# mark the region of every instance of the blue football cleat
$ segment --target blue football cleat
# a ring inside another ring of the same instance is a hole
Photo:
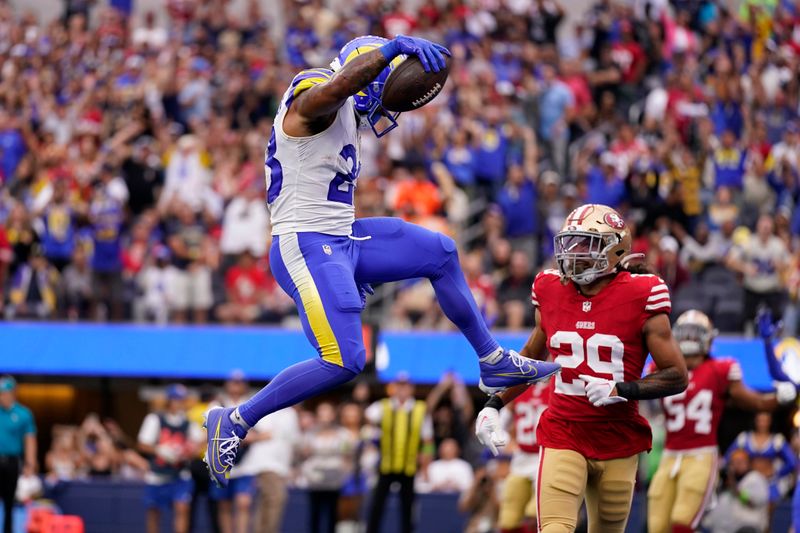
[[[483,358],[480,363],[480,376],[479,386],[482,391],[488,394],[494,394],[516,385],[529,384],[545,379],[561,370],[561,365],[557,363],[534,360],[523,356],[512,350],[506,350],[499,354]]]
[[[211,479],[219,486],[223,487],[227,486],[230,472],[236,461],[241,442],[247,434],[247,429],[240,425],[233,422],[229,417],[235,408],[227,408],[217,407],[209,410],[207,414],[204,426],[207,430],[207,449],[204,460],[208,468]]]

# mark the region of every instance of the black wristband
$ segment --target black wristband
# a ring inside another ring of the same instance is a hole
[[[500,397],[496,395],[492,395],[487,401],[484,405],[484,408],[493,408],[499,411],[504,405],[503,401]]]
[[[639,386],[637,382],[617,382],[616,385],[617,394],[622,397],[628,399],[634,399],[634,400],[639,398]]]

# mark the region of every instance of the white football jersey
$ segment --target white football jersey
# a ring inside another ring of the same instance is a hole
[[[304,90],[330,79],[332,72],[325,69],[310,69],[298,74],[283,97],[274,121],[266,156],[267,203],[271,218],[273,235],[301,232],[315,232],[336,235],[349,235],[355,218],[353,199],[360,168],[359,155],[359,134],[353,99],[349,98],[339,110],[333,123],[324,131],[312,136],[299,138],[287,135],[283,129],[283,119],[294,98]]]

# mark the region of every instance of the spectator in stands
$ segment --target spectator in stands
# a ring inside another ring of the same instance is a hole
[[[76,242],[76,229],[75,218],[78,214],[74,210],[68,199],[68,185],[66,179],[60,178],[54,181],[52,199],[40,217],[40,223],[42,227],[42,232],[41,236],[43,252],[48,261],[62,273],[67,264],[71,261]]]
[[[494,283],[491,277],[483,272],[481,254],[478,249],[463,256],[461,260],[463,272],[469,287],[472,292],[478,306],[481,310],[486,320],[491,324],[497,319],[498,313],[498,309],[495,290]]]
[[[739,215],[739,208],[734,202],[732,190],[728,186],[723,186],[716,189],[715,198],[708,209],[708,213],[710,226],[714,229],[718,229],[727,225],[735,227],[735,223],[738,219]]]
[[[197,518],[196,514],[198,506],[207,511],[208,518],[213,533],[220,533],[217,502],[209,497],[211,482],[207,467],[203,459],[206,450],[202,450],[190,461],[190,469],[193,482],[193,492],[191,501],[189,521],[189,533],[194,532]],[[205,420],[205,415],[212,403],[217,400],[217,392],[215,388],[207,385],[201,387],[196,402],[187,410],[187,415],[191,423],[202,426]],[[199,497],[205,495],[202,506]]]
[[[73,253],[72,262],[65,269],[63,275],[63,287],[67,318],[71,320],[85,320],[90,318],[94,303],[94,296],[93,275],[85,247],[82,243],[76,247]]]
[[[217,502],[219,528],[222,533],[248,533],[250,529],[251,508],[256,489],[256,478],[254,474],[244,472],[234,469],[231,473],[229,484],[225,487],[219,487],[212,483],[209,492],[209,497]],[[219,398],[219,402],[212,402],[209,408],[219,405],[226,407],[236,406],[250,398],[249,386],[244,373],[238,369],[232,371],[225,382],[223,394]],[[247,454],[248,450],[246,446],[242,452]],[[245,441],[247,447],[249,441]]]
[[[469,514],[470,518],[465,529],[465,533],[483,533],[494,530],[498,516],[500,487],[508,472],[508,460],[491,459],[487,464],[476,471],[473,482],[469,490],[462,494],[459,503],[459,509],[462,513]]]
[[[32,475],[37,473],[37,454],[36,425],[31,411],[16,401],[16,382],[10,375],[0,376],[0,496],[2,500],[4,515],[3,533],[14,533],[13,516],[14,502],[18,478],[21,474]]]
[[[587,186],[587,194],[586,201],[590,203],[597,203],[613,207],[617,207],[623,201],[625,194],[625,184],[617,169],[617,159],[612,152],[603,152],[599,159],[600,165],[592,168],[589,172],[586,178]]]
[[[302,446],[304,459],[301,469],[303,479],[309,489],[310,505],[310,533],[334,533],[336,529],[338,504],[342,489],[347,479],[352,472],[356,441],[351,433],[337,423],[335,408],[330,403],[324,402],[316,407],[316,424],[310,433],[304,435]]]
[[[183,113],[183,120],[195,130],[199,130],[199,126],[210,118],[211,108],[212,88],[210,84],[210,80],[213,73],[211,66],[207,59],[198,56],[191,59],[189,66],[189,79],[184,82],[178,93],[178,101],[181,105]]]
[[[171,255],[169,249],[162,245],[158,245],[153,248],[149,257],[147,257],[136,279],[136,286],[141,294],[134,302],[134,317],[138,320],[153,320],[157,323],[164,324],[168,321],[175,297],[174,292],[177,288],[176,279],[179,275],[176,268],[170,264]]]
[[[238,263],[229,269],[225,277],[225,286],[227,301],[217,308],[217,314],[221,322],[247,324],[257,321],[266,313],[269,294],[275,291],[275,280],[266,274],[266,269],[257,263],[255,258],[249,250],[245,250],[239,257]]]
[[[37,245],[30,253],[28,262],[19,266],[11,281],[9,300],[5,308],[5,314],[8,319],[20,318],[37,319],[51,318],[57,309],[59,277],[58,273],[47,261],[42,255],[41,247]]]
[[[684,265],[693,273],[700,273],[708,267],[718,264],[724,259],[726,251],[722,242],[719,233],[711,233],[708,225],[705,221],[701,221],[696,225],[693,235],[679,229],[679,240],[681,241],[680,264]]]
[[[97,313],[98,318],[111,318],[116,321],[122,319],[122,291],[121,234],[124,220],[123,203],[109,188],[101,185],[95,189],[89,211],[93,244],[92,268],[97,295],[98,308]],[[104,168],[100,175],[111,176],[111,169]]]
[[[256,184],[237,194],[226,207],[222,222],[222,231],[220,241],[220,250],[224,257],[227,265],[232,264],[240,254],[248,252],[257,258],[266,256],[269,230],[269,220],[264,199],[263,187],[257,185],[261,183],[256,181]]]
[[[679,245],[676,239],[670,235],[666,235],[659,240],[659,253],[656,265],[656,270],[672,291],[676,291],[684,284],[689,281],[689,273],[679,260],[678,255],[679,249]]]
[[[527,255],[519,251],[514,251],[511,255],[508,273],[499,286],[497,292],[497,297],[501,312],[501,324],[510,329],[520,330],[533,325],[533,313],[531,305],[527,305],[532,285],[535,277],[531,268],[531,264]]]
[[[468,462],[460,458],[460,449],[457,442],[453,439],[445,439],[439,447],[439,458],[430,464],[427,472],[430,492],[445,492],[464,493],[473,485],[473,473],[472,468]]]
[[[188,419],[185,408],[185,403],[188,393],[184,386],[176,384],[167,388],[165,410],[150,413],[145,417],[138,436],[138,449],[150,459],[150,471],[146,477],[145,504],[147,511],[147,533],[158,533],[161,511],[171,509],[173,513],[173,530],[177,533],[186,533],[188,529],[190,501],[192,490],[191,476],[188,470],[188,462],[195,456],[200,445],[204,440],[202,429]]]
[[[707,518],[706,523],[713,533],[754,533],[766,531],[769,523],[769,487],[767,479],[760,473],[751,469],[750,458],[745,450],[736,450],[729,458],[723,490],[719,496],[717,505],[712,509]]]
[[[213,194],[209,186],[211,178],[207,165],[208,156],[201,148],[199,139],[193,135],[183,135],[178,141],[175,151],[170,155],[166,166],[164,187],[159,200],[159,207],[162,212],[172,210],[175,203],[185,204],[189,206],[190,210],[196,213],[206,209],[212,201]]]
[[[77,431],[73,428],[66,426],[54,426],[52,430],[53,435],[51,448],[47,453],[45,457],[46,479],[48,482],[54,484],[60,481],[69,481],[78,477],[83,467],[83,463],[82,458],[77,446]]]
[[[431,416],[434,433],[434,445],[438,447],[446,440],[450,439],[455,440],[457,445],[463,448],[471,437],[471,430],[474,413],[474,408],[467,389],[462,378],[454,372],[446,372],[438,383],[431,391],[426,399],[427,409]]]
[[[152,208],[156,202],[157,192],[164,183],[164,172],[161,158],[156,150],[157,146],[154,138],[149,136],[142,136],[134,141],[129,150],[126,145],[120,148],[121,167],[120,171],[130,195],[128,206],[132,215],[139,216],[146,210]]]
[[[785,124],[782,140],[771,147],[766,163],[766,168],[778,175],[782,175],[785,170],[792,170],[796,173],[800,166],[800,124],[796,121],[791,121]]]
[[[761,305],[767,305],[776,319],[782,317],[785,298],[785,291],[782,279],[789,265],[789,255],[785,245],[781,239],[774,235],[774,219],[770,214],[764,214],[759,217],[755,234],[749,237],[742,247],[734,247],[729,254],[727,261],[728,266],[742,275],[745,292],[745,319],[752,322]]]
[[[484,193],[486,198],[493,199],[502,185],[506,175],[509,144],[508,133],[502,122],[501,110],[495,106],[491,106],[484,111],[483,115],[484,121],[474,126],[473,142],[475,143],[475,158],[481,163],[475,166],[477,183]]]
[[[505,235],[510,241],[513,248],[527,252],[531,262],[535,264],[537,258],[535,254],[538,248],[539,220],[539,215],[536,208],[538,199],[537,189],[532,177],[525,176],[523,167],[519,164],[513,164],[509,166],[507,180],[497,197],[497,202],[502,212],[505,223]]]
[[[463,188],[474,195],[474,188],[476,181],[476,168],[478,165],[478,160],[474,152],[470,138],[471,134],[466,128],[455,128],[450,134],[448,145],[443,154],[443,161],[458,186]]]
[[[722,133],[720,147],[713,151],[711,156],[714,188],[727,187],[737,191],[741,191],[743,187],[747,161],[747,152],[738,146],[736,135],[734,131],[727,129]]]
[[[192,210],[189,204],[179,203],[175,206],[176,217],[172,226],[168,240],[173,260],[173,285],[171,303],[175,321],[187,322],[187,312],[192,310],[194,323],[204,323],[207,319],[207,314],[213,303],[211,271],[207,263],[212,245],[206,226],[199,216]]]
[[[22,202],[12,201],[8,214],[5,226],[7,239],[11,249],[13,258],[9,266],[9,272],[13,279],[21,265],[26,265],[33,249],[37,244],[38,238],[32,224],[31,217]]]
[[[339,500],[339,510],[340,526],[348,531],[359,531],[362,503],[367,492],[370,478],[374,476],[374,460],[377,456],[377,450],[372,441],[372,428],[364,424],[364,409],[357,401],[356,389],[361,385],[366,386],[366,382],[361,382],[354,387],[353,400],[346,402],[340,408],[340,419],[342,427],[349,433],[350,440],[356,445],[351,459],[353,467],[342,489]]]
[[[15,172],[21,161],[28,151],[27,143],[22,130],[22,121],[15,114],[20,110],[9,109],[5,106],[0,106],[0,146],[4,147],[0,154],[0,183],[14,183],[16,176]]]
[[[395,194],[395,209],[404,215],[405,219],[414,222],[423,222],[427,218],[437,213],[441,207],[442,203],[439,192],[435,184],[428,179],[425,167],[420,163],[413,165],[410,169],[411,176],[400,179],[397,183]]]
[[[381,526],[386,500],[393,485],[397,483],[400,487],[401,509],[400,516],[402,533],[411,533],[413,526],[414,481],[420,454],[430,454],[429,448],[433,438],[433,427],[424,402],[414,399],[414,387],[407,373],[401,371],[388,387],[389,397],[378,401],[369,406],[366,411],[367,420],[380,428],[380,441],[381,455],[378,480],[374,490],[368,520],[367,533],[377,533],[382,530]],[[400,433],[409,435],[404,439],[398,439],[393,436]]]
[[[559,2],[554,0],[536,0],[531,7],[529,13],[527,13],[529,25],[529,33],[533,42],[540,45],[549,45],[553,46],[557,44],[557,31],[565,16],[565,11]]]
[[[557,79],[557,66],[552,64],[545,64],[540,67],[541,81],[541,89],[539,93],[539,120],[537,133],[545,146],[556,171],[563,176],[567,167],[567,149],[569,138],[569,128],[574,110],[574,100],[573,95],[568,86]]]
[[[295,450],[301,436],[298,414],[294,408],[287,408],[271,414],[262,419],[249,431],[247,439],[247,452],[233,470],[238,475],[251,475],[256,476],[258,491],[253,529],[254,533],[279,533],[288,496],[287,488],[291,472]]]

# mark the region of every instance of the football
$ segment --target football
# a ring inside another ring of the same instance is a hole
[[[382,104],[385,109],[394,112],[405,112],[420,108],[434,99],[443,89],[447,79],[451,63],[451,58],[445,54],[446,66],[438,72],[426,72],[418,58],[414,57],[408,57],[390,73],[386,81],[382,95]]]

